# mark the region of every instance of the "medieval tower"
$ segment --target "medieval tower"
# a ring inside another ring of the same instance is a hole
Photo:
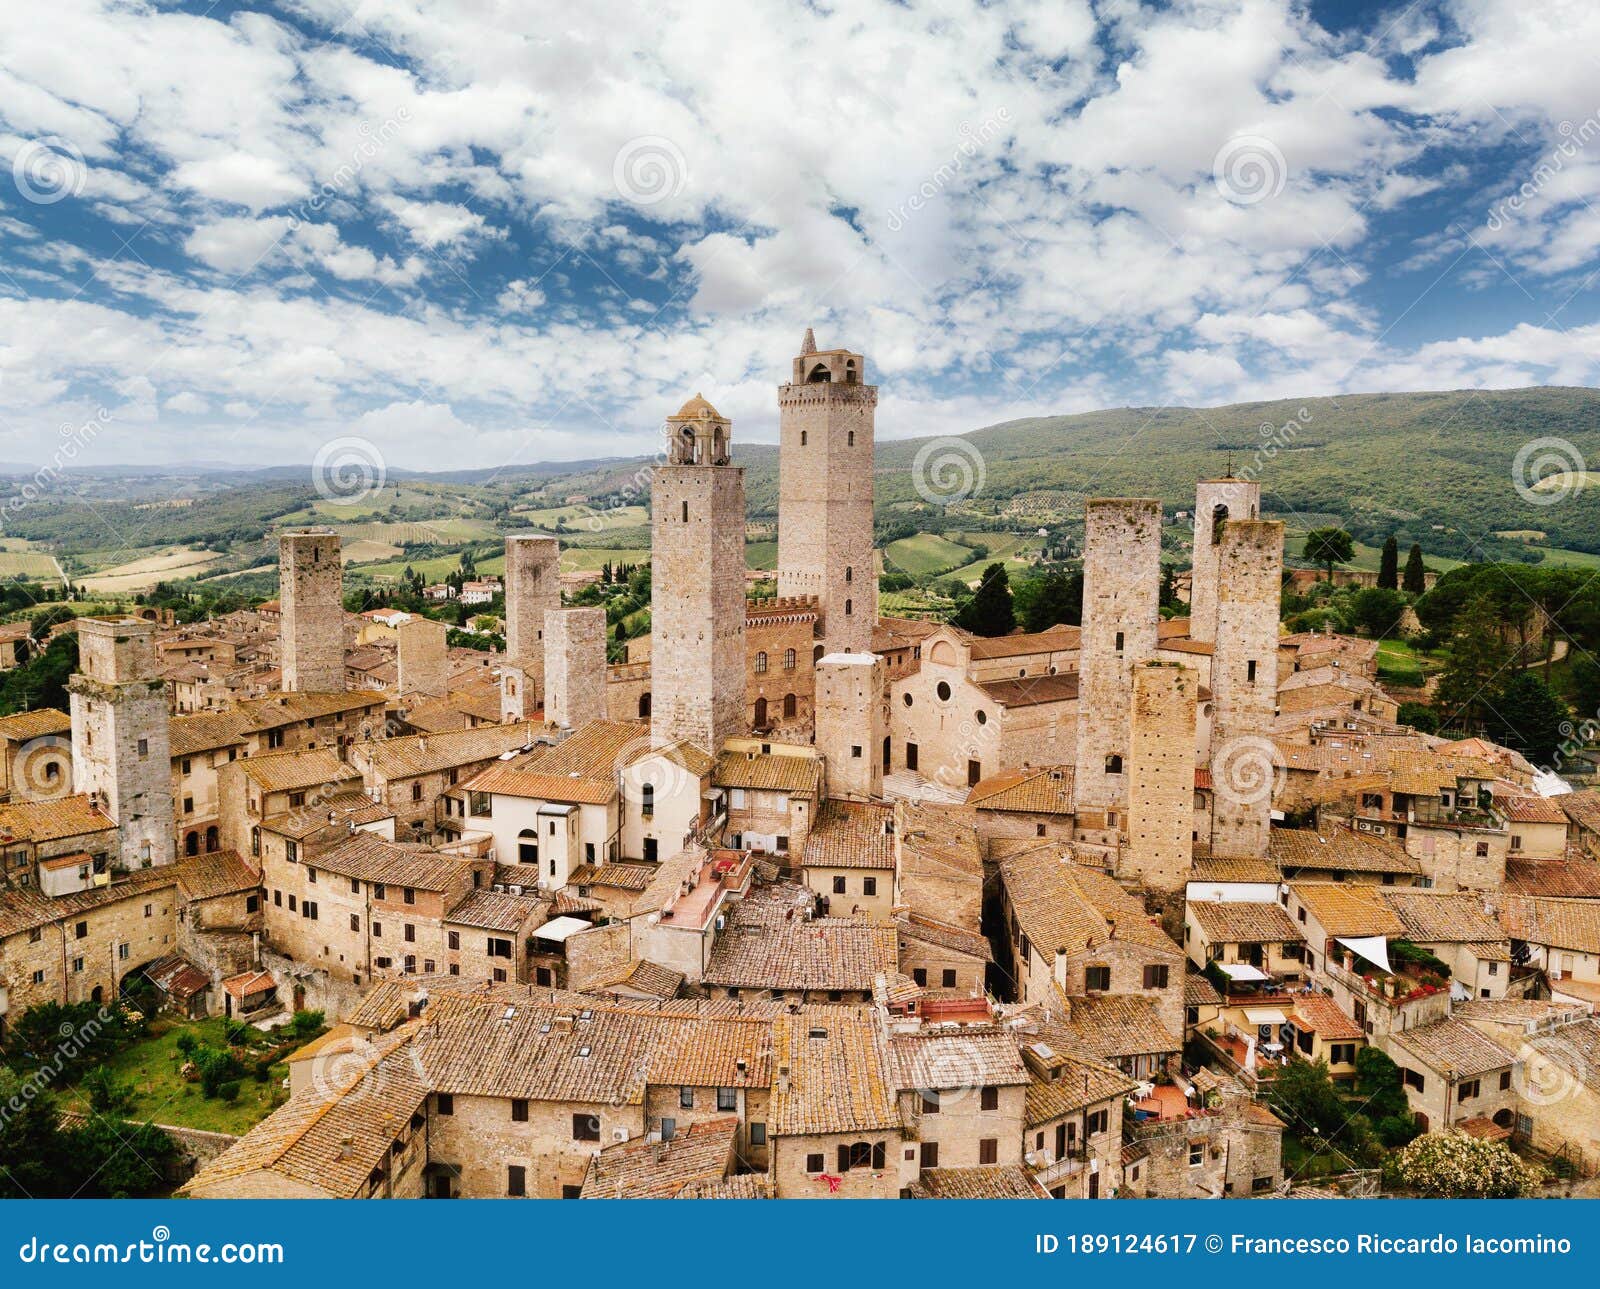
[[[1128,774],[1128,846],[1117,876],[1134,877],[1153,889],[1178,890],[1186,882],[1192,862],[1194,827],[1195,751],[1199,685],[1198,672],[1175,662],[1152,660],[1132,668]]]
[[[130,870],[170,862],[174,854],[172,772],[169,713],[164,682],[158,677],[153,623],[132,619],[84,619],[78,621],[79,671],[69,681],[74,772],[78,791],[95,795],[118,825],[119,865]]]
[[[344,638],[340,541],[336,533],[324,530],[283,534],[280,538],[280,654],[281,688],[286,691],[340,692],[345,689]]]
[[[778,596],[815,596],[824,618],[824,653],[869,652],[877,619],[877,581],[873,544],[873,484],[876,387],[865,383],[865,358],[844,350],[817,351],[812,331],[808,329],[792,371],[792,381],[779,387],[780,427],[778,568]]]
[[[448,628],[444,623],[416,615],[397,628],[397,680],[400,697],[404,700],[446,696],[449,687]]]
[[[1157,499],[1097,499],[1086,502],[1084,580],[1079,681],[1079,709],[1076,745],[1076,799],[1085,827],[1097,827],[1091,820],[1127,800],[1125,763],[1129,753],[1129,723],[1133,668],[1152,659],[1156,650],[1160,571],[1161,504]]]
[[[730,462],[730,423],[697,393],[667,423],[667,460],[654,470],[652,489],[652,614],[651,649],[653,733],[662,741],[690,740],[715,756],[728,738],[744,731],[745,707],[744,470]]]
[[[568,729],[576,729],[606,716],[607,650],[607,615],[602,607],[567,607],[547,612],[544,627],[544,705],[546,721]]]
[[[1270,737],[1276,712],[1278,631],[1282,574],[1284,525],[1277,521],[1231,519],[1222,523],[1217,546],[1217,626],[1211,673],[1214,708],[1211,761],[1214,792],[1212,848],[1219,854],[1258,856],[1266,854],[1278,755]]]
[[[1254,520],[1260,516],[1260,483],[1229,476],[1201,481],[1197,488],[1195,509],[1190,612],[1190,639],[1203,642],[1215,641],[1217,633],[1217,598],[1218,552],[1224,523],[1231,519]]]
[[[825,655],[816,665],[815,744],[825,760],[829,798],[856,801],[877,801],[883,797],[883,745],[887,724],[883,703],[885,672],[883,659],[870,653]]]
[[[548,611],[560,608],[559,541],[553,537],[530,533],[508,534],[505,544],[506,663],[502,668],[502,720],[525,720],[541,704],[543,695],[545,618]]]

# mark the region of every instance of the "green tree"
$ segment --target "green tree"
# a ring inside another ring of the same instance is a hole
[[[12,1070],[0,1065],[0,1106],[17,1107],[0,1119],[0,1198],[15,1199],[52,1196],[60,1192],[59,1179],[66,1167],[69,1149],[59,1126],[59,1109],[53,1094],[38,1087],[36,1081],[27,1082]]]
[[[1381,586],[1361,589],[1351,601],[1350,616],[1354,623],[1375,638],[1386,636],[1398,626],[1401,614],[1407,604],[1398,590],[1388,589]]]
[[[1457,1133],[1430,1133],[1420,1136],[1384,1162],[1385,1179],[1389,1184],[1429,1197],[1452,1198],[1515,1198],[1531,1194],[1539,1175],[1515,1155],[1503,1142],[1489,1141]]]
[[[1426,591],[1425,572],[1422,550],[1419,543],[1413,543],[1409,552],[1404,573],[1402,589],[1407,593],[1413,595],[1421,595]]]
[[[1423,734],[1431,734],[1437,731],[1439,723],[1437,714],[1429,704],[1413,701],[1399,703],[1396,719],[1399,724],[1406,725]]]
[[[1016,622],[1008,575],[1003,564],[996,562],[986,567],[976,591],[954,616],[952,620],[956,625],[981,636],[994,637],[1007,634],[1015,628]]]
[[[1297,1135],[1315,1133],[1328,1137],[1344,1128],[1350,1118],[1349,1110],[1331,1079],[1326,1061],[1295,1060],[1283,1067],[1270,1085],[1268,1103],[1285,1121]]]
[[[1081,625],[1083,577],[1081,570],[1053,568],[1041,578],[1032,579],[1018,588],[1016,599],[1025,629],[1030,632],[1039,632],[1058,624]]]
[[[1303,549],[1303,557],[1313,563],[1323,565],[1327,571],[1327,581],[1332,582],[1335,565],[1349,562],[1354,556],[1353,540],[1350,533],[1340,527],[1315,528],[1307,533]]]
[[[1518,751],[1537,765],[1551,766],[1555,763],[1564,738],[1563,728],[1570,716],[1568,709],[1544,681],[1531,671],[1521,670],[1500,688],[1489,707],[1486,719],[1487,732],[1494,740]]]
[[[1498,630],[1499,621],[1488,597],[1481,593],[1469,602],[1456,619],[1454,635],[1446,651],[1446,661],[1435,696],[1436,706],[1443,716],[1441,724],[1481,728],[1489,704],[1498,686],[1498,679],[1505,661],[1505,649]]]
[[[1379,588],[1390,590],[1399,590],[1398,545],[1395,535],[1389,535],[1382,548],[1377,584]]]

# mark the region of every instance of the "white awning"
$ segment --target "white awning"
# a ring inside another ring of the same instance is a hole
[[[1247,963],[1217,963],[1221,970],[1232,980],[1250,982],[1259,982],[1271,979],[1270,975],[1264,971]]]
[[[560,916],[537,928],[533,933],[535,938],[562,943],[573,934],[591,929],[592,924],[581,919],[569,916]]]
[[[1387,954],[1387,937],[1379,935],[1363,937],[1336,937],[1336,942],[1346,947],[1360,957],[1389,973],[1393,972]]]
[[[1280,1025],[1286,1022],[1288,1018],[1283,1011],[1273,1008],[1245,1008],[1244,1015],[1250,1023],[1258,1025]]]

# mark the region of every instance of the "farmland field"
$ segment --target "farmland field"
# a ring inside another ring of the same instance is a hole
[[[11,578],[19,576],[34,580],[56,580],[59,576],[55,562],[50,554],[21,539],[7,538],[0,542],[0,577]]]
[[[357,539],[343,544],[341,548],[341,557],[344,564],[368,563],[394,559],[403,555],[403,550],[398,546],[384,542],[367,539]]]
[[[491,539],[497,534],[494,525],[483,519],[442,518],[435,520],[411,521],[380,521],[332,525],[343,541],[370,541],[399,546],[410,544],[427,544],[448,545],[460,542]]]
[[[130,593],[146,589],[165,579],[195,577],[225,558],[216,552],[179,547],[107,568],[93,575],[81,579],[81,585],[92,592]]]
[[[556,532],[558,524],[565,524],[566,528],[577,534],[603,532],[611,529],[637,526],[648,522],[648,511],[642,504],[613,508],[603,508],[575,505],[513,512],[513,518],[531,527],[548,532]]]
[[[919,533],[912,537],[900,539],[889,544],[885,551],[886,564],[891,565],[914,577],[931,576],[971,563],[972,552],[969,548],[935,534]]]

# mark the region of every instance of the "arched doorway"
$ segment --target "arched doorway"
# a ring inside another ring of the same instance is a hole
[[[207,826],[205,838],[205,849],[207,853],[216,852],[220,847],[219,828],[215,825]]]
[[[768,715],[767,700],[763,697],[759,697],[754,706],[754,713],[753,724],[756,729],[764,728],[768,723]]]
[[[199,835],[196,831],[191,831],[186,834],[184,844],[184,852],[186,856],[192,857],[198,855],[199,851]]]
[[[640,696],[638,702],[638,715],[640,719],[648,719],[651,715],[651,692],[645,691]]]
[[[531,829],[523,829],[518,836],[518,859],[519,863],[537,865],[539,857],[537,833]]]

